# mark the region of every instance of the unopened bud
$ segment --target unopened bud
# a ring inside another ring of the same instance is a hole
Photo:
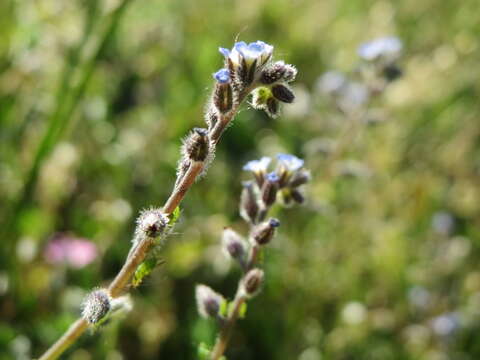
[[[279,104],[277,100],[273,97],[271,97],[266,100],[266,111],[268,115],[272,118],[276,118],[279,114]]]
[[[233,102],[232,88],[231,85],[230,71],[227,69],[222,69],[214,74],[214,77],[217,81],[214,92],[213,99],[214,104],[221,113],[225,113],[231,110]]]
[[[264,280],[264,272],[258,268],[254,268],[247,273],[242,281],[242,289],[244,293],[247,297],[252,297],[258,294],[263,284]]]
[[[201,128],[195,128],[187,137],[184,141],[184,143],[182,151],[187,158],[194,161],[205,161],[209,153],[209,147],[210,147],[207,129]]]
[[[144,237],[144,236],[148,237],[153,238],[157,237],[162,234],[167,226],[169,221],[167,215],[160,210],[162,209],[149,209],[147,210],[143,210],[137,220],[137,227],[136,232],[137,236]]]
[[[244,220],[251,223],[255,222],[258,214],[259,208],[257,201],[257,196],[255,192],[255,186],[252,181],[248,181],[243,183],[243,189],[241,194],[240,207],[240,214]]]
[[[265,176],[265,179],[262,186],[261,193],[262,200],[266,207],[269,207],[275,203],[277,193],[279,186],[279,180],[280,180],[278,176],[275,172],[271,172]]]
[[[233,230],[229,228],[225,228],[222,235],[222,244],[225,251],[228,255],[235,259],[239,261],[243,261],[244,256],[246,252],[245,247],[245,243],[242,237],[238,233]]]
[[[280,221],[274,218],[270,218],[270,219],[260,224],[255,227],[252,233],[252,237],[255,242],[259,245],[264,245],[269,243],[274,236],[276,228],[280,225]]]
[[[291,196],[295,202],[296,202],[299,204],[303,204],[305,200],[305,198],[303,194],[297,189],[292,189],[291,192]]]
[[[303,169],[300,170],[296,172],[295,172],[290,180],[288,185],[291,187],[297,187],[303,185],[307,183],[311,180],[311,175],[310,171]]]
[[[278,85],[274,85],[271,89],[273,96],[278,100],[287,103],[291,103],[294,101],[295,97],[292,91],[286,86],[281,84],[276,84]]]
[[[383,74],[386,80],[390,82],[395,80],[401,77],[402,75],[402,71],[398,66],[394,64],[392,64],[385,66],[385,68],[383,70]]]
[[[92,324],[96,324],[100,322],[109,312],[111,308],[111,298],[106,289],[99,289],[93,291],[86,296],[84,300],[82,305],[83,309],[82,312],[82,316],[88,323]]]
[[[272,65],[265,68],[264,69],[261,74],[260,78],[260,82],[267,85],[272,84],[282,79],[286,69],[285,68],[285,64],[283,61],[279,61],[272,64]]]
[[[297,70],[293,65],[289,64],[285,64],[285,72],[283,76],[283,80],[286,82],[290,82],[295,80],[296,76],[298,71]]]
[[[213,290],[209,287],[205,285],[197,285],[195,290],[197,306],[198,311],[201,316],[206,318],[213,317],[217,317],[219,313],[221,305],[224,300],[222,296]]]

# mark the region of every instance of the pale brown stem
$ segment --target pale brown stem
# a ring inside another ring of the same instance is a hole
[[[120,296],[124,291],[138,267],[145,259],[153,245],[153,240],[149,238],[145,238],[134,248],[128,256],[122,268],[108,288],[110,295],[114,298]],[[175,186],[171,194],[163,207],[163,211],[167,214],[171,214],[175,210],[204,168],[205,162],[193,162],[187,171]],[[38,360],[55,360],[73,343],[83,334],[88,327],[88,324],[83,318],[78,319],[56,343],[50,347],[44,355]],[[221,117],[218,124],[209,135],[213,147],[217,144],[223,132],[238,111],[241,102],[246,95],[242,95],[237,103],[233,107],[231,111]]]
[[[175,210],[182,200],[189,189],[193,184],[198,176],[202,171],[204,167],[204,162],[193,162],[190,166],[187,171],[183,176],[180,183],[176,185],[172,193],[164,205],[163,210],[166,214],[170,214]]]
[[[81,318],[74,322],[64,334],[64,335],[55,342],[38,360],[49,360],[56,359],[72,344],[79,338],[88,327],[87,321]]]

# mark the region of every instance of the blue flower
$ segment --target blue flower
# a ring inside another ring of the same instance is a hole
[[[382,37],[363,44],[359,46],[358,51],[359,56],[364,59],[370,61],[376,60],[382,58],[389,60],[395,60],[399,56],[403,46],[401,40],[396,37],[391,36],[387,37]]]
[[[262,41],[258,41],[248,44],[242,41],[241,41],[234,44],[232,51],[225,48],[219,48],[220,53],[226,58],[229,58],[232,62],[234,66],[240,65],[243,58],[248,66],[257,60],[257,65],[263,65],[270,59],[273,52],[273,46],[269,45]]]
[[[280,179],[280,177],[274,172],[270,172],[270,173],[266,175],[266,180],[269,182],[274,183],[279,181]]]
[[[262,157],[262,158],[258,160],[254,160],[250,161],[244,165],[243,170],[248,171],[250,171],[254,173],[265,173],[271,161],[271,158],[267,157]]]
[[[229,70],[225,69],[220,69],[220,70],[213,74],[213,76],[219,83],[224,84],[229,83],[230,81],[230,74]]]
[[[292,172],[294,172],[300,169],[304,164],[304,160],[301,159],[293,155],[289,154],[277,154],[277,159],[282,167],[284,167],[287,171]]]

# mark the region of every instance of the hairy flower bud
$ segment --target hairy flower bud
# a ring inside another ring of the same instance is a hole
[[[266,100],[266,111],[268,115],[272,118],[276,118],[279,114],[279,104],[277,100],[275,98],[271,97]]]
[[[278,100],[287,103],[291,103],[294,101],[295,97],[292,91],[286,86],[281,84],[277,84],[277,85],[272,86],[271,90],[274,97]]]
[[[92,324],[96,324],[106,317],[106,315],[110,312],[112,300],[106,289],[99,289],[93,291],[86,296],[84,300],[82,305],[83,309],[82,312],[82,316],[88,323]]]
[[[297,73],[296,69],[293,65],[286,64],[282,61],[278,61],[273,64],[265,68],[262,72],[260,78],[261,83],[269,85],[274,83],[278,81],[284,81],[289,82],[294,80]]]
[[[266,207],[269,207],[275,203],[276,197],[277,192],[279,187],[279,176],[274,172],[270,172],[272,173],[267,174],[261,189],[261,196],[262,200]]]
[[[210,146],[207,129],[201,128],[194,128],[184,141],[182,151],[185,157],[193,161],[205,161],[209,153]]]
[[[163,233],[167,226],[169,221],[167,215],[163,213],[161,209],[148,209],[142,211],[137,221],[136,235],[141,237],[145,237],[154,238],[159,236]]]
[[[242,281],[242,290],[247,297],[252,297],[258,294],[264,281],[264,273],[261,269],[255,268],[247,273]]]
[[[256,226],[253,230],[251,235],[254,241],[259,245],[265,245],[269,243],[274,236],[276,228],[280,225],[280,221],[274,218],[270,218],[270,219]]]
[[[209,287],[201,284],[196,286],[195,292],[196,296],[197,308],[200,315],[206,318],[213,317],[217,317],[219,314],[221,304],[224,300],[222,296],[213,290]]]
[[[310,171],[302,169],[294,173],[288,184],[288,186],[293,187],[297,187],[305,184],[311,180],[311,175]]]
[[[252,223],[254,223],[256,219],[258,214],[259,208],[257,200],[257,196],[255,192],[255,186],[252,181],[248,181],[243,183],[243,189],[241,194],[240,207],[240,214],[245,221]]]
[[[299,204],[303,204],[305,200],[305,199],[304,195],[297,189],[292,189],[291,192],[291,196],[293,200]]]
[[[225,113],[231,110],[233,103],[233,94],[231,85],[230,72],[228,69],[222,69],[214,74],[214,77],[217,81],[214,92],[213,98],[213,102],[220,113]]]
[[[230,228],[225,228],[222,235],[222,243],[224,251],[230,256],[234,259],[238,261],[243,262],[244,256],[246,252],[245,243],[242,237],[236,232]]]

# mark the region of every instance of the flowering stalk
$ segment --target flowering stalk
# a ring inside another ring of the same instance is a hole
[[[345,150],[359,135],[365,125],[369,122],[371,106],[374,100],[384,93],[388,86],[402,75],[402,71],[398,63],[402,50],[403,45],[399,38],[390,36],[378,38],[360,45],[357,50],[360,60],[356,71],[360,76],[360,81],[353,81],[341,72],[335,71],[329,71],[323,74],[319,79],[317,86],[320,93],[329,99],[336,109],[347,118],[340,133],[336,146],[329,152],[325,162],[322,180],[327,181],[333,177],[333,165],[342,155]]]
[[[247,301],[259,293],[264,281],[264,271],[258,268],[258,256],[261,251],[274,237],[280,222],[273,217],[266,220],[268,213],[272,206],[279,202],[287,206],[297,203],[303,203],[304,199],[300,188],[310,180],[310,173],[303,168],[304,161],[289,154],[281,154],[277,155],[278,164],[276,170],[272,172],[267,172],[271,159],[267,157],[251,161],[244,166],[244,170],[252,172],[254,180],[245,182],[240,201],[240,214],[250,227],[249,242],[230,228],[225,229],[222,236],[222,243],[225,253],[239,264],[243,272],[238,284],[235,297],[231,303],[225,306],[226,310],[222,312],[223,297],[204,285],[197,285],[196,295],[199,314],[205,317],[215,318],[218,322],[220,327],[219,335],[212,350],[201,354],[202,359],[218,360],[222,357],[228,345],[237,319],[244,316]],[[202,346],[201,350],[206,351]]]
[[[294,67],[281,62],[281,66],[271,63],[273,47],[261,41],[257,41],[248,45],[243,42],[236,43],[231,51],[223,48],[219,48],[225,59],[225,67],[212,75],[216,81],[212,97],[207,107],[205,118],[208,128],[204,129],[196,128],[187,136],[182,147],[182,156],[178,165],[177,178],[171,194],[162,208],[142,211],[138,219],[131,249],[122,268],[107,289],[95,290],[87,296],[82,317],[75,322],[67,331],[39,360],[55,360],[91,326],[97,326],[110,316],[116,300],[120,298],[129,286],[138,286],[144,277],[152,271],[158,262],[156,256],[157,250],[170,232],[178,217],[178,206],[199,175],[203,174],[213,158],[216,146],[223,132],[233,119],[244,99],[254,90],[260,87],[267,88],[288,83],[294,79],[296,72]],[[274,65],[278,72],[276,78],[267,84],[262,80]],[[127,311],[128,306],[122,305]]]

